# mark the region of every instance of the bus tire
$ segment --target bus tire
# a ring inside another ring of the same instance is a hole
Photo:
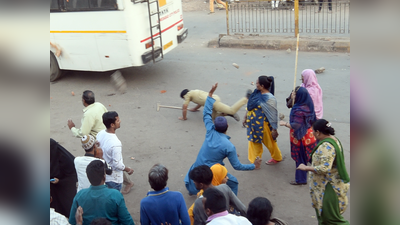
[[[61,77],[63,75],[64,71],[59,68],[59,65],[56,58],[52,52],[50,52],[50,80],[51,82],[55,81]]]

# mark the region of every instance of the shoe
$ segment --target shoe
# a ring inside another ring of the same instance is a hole
[[[121,190],[122,195],[123,194],[128,194],[133,186],[134,186],[134,185],[133,181],[131,184],[127,185],[126,184],[123,190]]]
[[[246,93],[245,97],[249,99],[250,95],[254,92],[250,89],[249,88],[246,92]]]
[[[268,165],[274,165],[280,162],[281,161],[277,161],[273,159],[271,159],[265,163]]]
[[[291,181],[290,184],[293,185],[307,185],[307,183],[298,183],[295,181]]]

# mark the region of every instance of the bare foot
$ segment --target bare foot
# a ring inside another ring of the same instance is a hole
[[[121,190],[121,193],[124,194],[128,194],[133,186],[134,186],[134,185],[133,181],[131,184],[125,185],[123,190]]]

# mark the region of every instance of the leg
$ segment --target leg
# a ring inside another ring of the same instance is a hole
[[[213,109],[214,109],[219,112],[226,114],[233,115],[244,105],[247,103],[248,99],[245,97],[242,98],[234,104],[231,107],[219,101],[214,103]]]
[[[264,132],[263,141],[264,145],[267,147],[270,153],[272,158],[277,161],[282,161],[282,155],[280,150],[275,140],[273,140],[270,129],[269,128],[268,123],[264,121],[264,125],[263,134]]]
[[[130,179],[128,175],[127,176],[127,172],[124,171],[123,174],[123,179],[124,189],[122,190],[121,191],[122,194],[126,194],[129,193],[134,184]]]
[[[325,187],[325,191],[324,195],[323,200],[322,212],[320,216],[321,220],[321,224],[338,224],[349,225],[349,222],[343,218],[343,217],[340,213],[339,205],[339,201],[335,191],[333,190],[332,186],[329,182]]]
[[[329,4],[328,3],[329,7],[329,11],[332,11],[332,0],[328,0]]]
[[[188,171],[187,175],[186,175],[184,180],[186,188],[189,192],[189,195],[195,195],[199,192],[198,191],[195,186],[194,182],[189,177],[189,172],[190,172],[192,168]]]
[[[275,1],[271,1],[271,8],[274,9],[275,5]]]
[[[306,171],[298,170],[296,169],[295,176],[295,182],[299,184],[306,184],[307,182],[307,173]],[[296,168],[302,163],[304,164],[304,162],[297,161],[299,162],[296,162]],[[306,163],[305,165],[307,165]]]
[[[262,158],[263,151],[263,147],[261,143],[257,143],[249,141],[248,144],[248,159],[251,163],[255,163],[254,162],[257,156],[260,158]]]
[[[319,8],[318,12],[320,12],[322,7],[323,1],[324,0],[318,0],[319,4]]]
[[[212,12],[213,14],[214,10],[214,0],[209,0],[209,4],[210,12]]]
[[[229,179],[228,180],[226,184],[229,186],[234,194],[237,195],[238,191],[238,182],[237,178],[232,175],[229,172],[227,175]]]
[[[227,6],[226,3],[225,3],[220,0],[216,0],[217,2],[218,3],[223,5],[226,10]]]

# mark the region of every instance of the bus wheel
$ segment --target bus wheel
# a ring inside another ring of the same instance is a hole
[[[61,77],[63,75],[64,71],[62,70],[60,70],[57,60],[52,52],[50,52],[50,80],[51,82],[55,81]]]

